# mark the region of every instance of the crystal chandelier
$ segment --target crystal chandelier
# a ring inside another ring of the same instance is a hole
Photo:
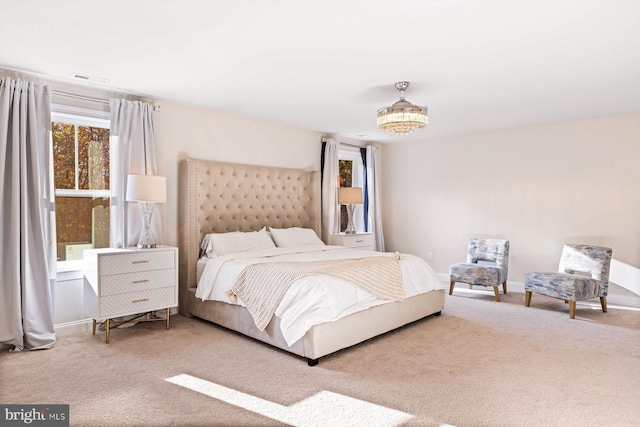
[[[428,108],[414,105],[404,99],[404,91],[409,87],[410,82],[403,81],[395,83],[395,87],[402,93],[400,99],[391,106],[379,109],[377,113],[377,127],[392,134],[401,135],[406,135],[426,126],[428,123]]]

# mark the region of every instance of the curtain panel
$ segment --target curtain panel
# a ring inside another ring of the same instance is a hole
[[[368,233],[370,229],[369,224],[369,208],[368,185],[367,160],[367,151],[366,147],[360,148],[360,153],[363,165],[364,172],[363,175],[363,209],[364,231]]]
[[[321,198],[322,234],[321,239],[328,244],[330,234],[338,233],[340,224],[340,207],[338,199],[339,193],[339,164],[338,160],[339,150],[339,142],[332,138],[323,142],[321,162],[321,177],[322,185]]]
[[[385,251],[383,231],[380,198],[381,190],[381,186],[380,169],[381,171],[379,148],[375,146],[367,146],[367,169],[366,167],[367,181],[368,210],[370,211],[371,224],[370,230],[374,233],[375,251]]]
[[[31,82],[6,78],[0,81],[0,166],[3,172],[0,176],[0,241],[2,245],[0,260],[0,344],[12,346],[14,351],[44,349],[52,347],[55,342],[53,300],[56,270],[55,199],[52,164],[50,94],[49,87]]]
[[[126,201],[127,179],[128,174],[157,175],[153,118],[153,106],[146,102],[117,99],[110,99],[111,121],[111,173],[115,175],[112,180],[111,197],[111,224],[110,247],[128,247],[135,246],[138,242],[143,225],[143,219],[137,203]],[[161,213],[156,209],[152,218],[151,229],[154,239],[158,243],[162,242]]]

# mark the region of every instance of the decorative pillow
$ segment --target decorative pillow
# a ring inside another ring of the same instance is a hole
[[[313,245],[325,245],[318,237],[314,230],[306,228],[292,227],[293,228],[279,229],[269,228],[273,239],[278,247],[289,247]]]
[[[273,241],[264,227],[262,230],[254,232],[239,232],[217,233],[209,233],[204,236],[201,244],[201,248],[205,256],[212,258],[230,253],[268,249],[276,247]]]

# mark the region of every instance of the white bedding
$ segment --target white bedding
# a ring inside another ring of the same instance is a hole
[[[367,292],[349,283],[333,277],[308,276],[294,282],[280,304],[276,312],[281,321],[280,326],[286,342],[290,346],[301,338],[313,325],[336,320],[348,315],[374,306],[389,303],[393,301],[377,299]],[[383,255],[394,256],[394,254],[348,249],[341,246],[314,245],[289,248],[274,248],[265,250],[227,254],[208,260],[202,272],[196,292],[196,297],[205,300],[214,300],[231,303],[226,293],[233,285],[237,277],[246,266],[256,263],[298,261],[318,261],[336,259],[362,258]],[[401,266],[405,296],[409,297],[434,290],[445,289],[445,284],[438,279],[434,271],[427,262],[413,255],[401,254]],[[244,305],[239,299],[238,304]]]

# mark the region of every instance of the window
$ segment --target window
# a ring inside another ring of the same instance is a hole
[[[78,110],[73,114],[56,111],[52,112],[52,130],[53,164],[56,212],[57,261],[70,261],[82,259],[84,249],[109,247],[110,204],[110,162],[109,126],[108,113],[92,112],[92,116],[84,115]]]
[[[364,187],[364,170],[361,155],[359,151],[343,150],[339,150],[339,187]],[[361,205],[357,205],[354,212],[354,223],[357,231],[364,231],[363,208]],[[347,210],[345,205],[341,205],[340,226],[340,232],[344,232],[347,226],[348,220]]]

